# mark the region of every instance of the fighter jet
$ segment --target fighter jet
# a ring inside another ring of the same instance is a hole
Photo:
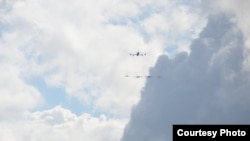
[[[142,53],[138,51],[135,53],[129,53],[130,56],[146,56],[148,54],[146,53]]]

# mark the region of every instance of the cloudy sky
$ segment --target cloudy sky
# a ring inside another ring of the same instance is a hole
[[[171,124],[178,123],[250,123],[250,94],[250,27],[249,12],[250,2],[246,0],[237,1],[233,0],[192,0],[131,0],[52,0],[48,1],[40,0],[0,0],[0,140],[17,141],[53,141],[57,140],[66,141],[74,140],[79,141],[85,140],[92,141],[162,141],[171,140]],[[149,75],[156,76],[160,75],[161,79],[128,78],[124,75],[134,76],[139,75],[144,76]],[[137,51],[146,52],[148,56],[140,57],[132,57],[128,55]]]

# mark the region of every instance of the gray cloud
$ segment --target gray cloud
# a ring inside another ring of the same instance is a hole
[[[250,105],[249,103],[250,97],[249,93],[250,89],[250,81],[247,72],[243,72],[244,52],[245,48],[242,34],[235,24],[230,20],[231,16],[223,14],[219,14],[210,16],[207,25],[200,34],[198,38],[194,40],[190,46],[191,50],[191,54],[180,53],[173,59],[168,58],[168,56],[163,55],[159,57],[155,67],[150,70],[150,75],[156,75],[161,74],[165,77],[161,79],[149,79],[141,92],[141,98],[139,102],[133,109],[131,114],[131,118],[124,131],[121,141],[162,141],[171,140],[171,134],[172,124],[190,123],[193,124],[229,124],[250,123]]]

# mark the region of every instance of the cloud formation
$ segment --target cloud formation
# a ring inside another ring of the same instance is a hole
[[[218,11],[218,10],[222,11],[226,11],[226,12],[231,14],[234,15],[235,18],[233,19],[241,30],[244,36],[244,45],[246,46],[244,54],[245,55],[244,66],[245,71],[248,71],[249,73],[250,67],[250,54],[250,30],[248,25],[250,24],[249,15],[247,14],[249,10],[250,2],[246,0],[240,1],[228,0],[230,1],[223,0],[221,1],[207,1],[207,3],[213,6],[213,10]]]
[[[189,7],[189,5],[180,4],[168,1],[156,1],[148,0],[143,2],[135,0],[126,1],[126,2],[119,0],[115,2],[108,0],[104,2],[90,1],[82,1],[76,0],[73,2],[55,0],[50,2],[45,2],[41,0],[15,0],[11,1],[1,1],[1,7],[0,34],[1,39],[0,41],[1,55],[5,59],[18,70],[21,70],[19,76],[24,83],[32,82],[37,77],[41,77],[48,87],[62,88],[69,97],[74,97],[100,111],[121,117],[128,117],[131,106],[137,102],[139,98],[139,92],[145,81],[127,81],[127,79],[123,79],[124,75],[147,75],[149,67],[153,66],[159,54],[166,53],[170,53],[165,49],[172,46],[173,53],[179,50],[186,50],[189,43],[189,39],[196,35],[203,25],[203,18],[198,11],[196,7]],[[139,50],[142,51],[151,52],[147,57],[132,59],[128,54]],[[183,48],[174,48],[182,43]],[[179,39],[178,35],[184,35]]]
[[[64,141],[74,140],[79,141],[84,139],[94,141],[104,141],[108,140],[111,141],[115,141],[119,140],[120,136],[121,136],[124,125],[127,121],[125,120],[121,120],[109,118],[103,115],[99,117],[93,117],[89,114],[85,114],[78,116],[71,112],[70,110],[62,108],[61,105],[49,110],[27,113],[21,118],[13,120],[9,120],[9,122],[3,121],[1,119],[0,124],[1,127],[0,132],[0,140],[21,141],[28,141],[33,140],[42,141],[45,139],[49,141],[59,140]]]
[[[179,53],[172,59],[165,55],[160,56],[155,66],[150,71],[150,75],[161,74],[165,77],[159,80],[148,80],[141,93],[141,98],[138,104],[133,108],[130,121],[127,125],[121,140],[126,141],[172,141],[171,135],[172,124],[184,124],[188,123],[195,124],[249,124],[250,120],[250,107],[249,103],[250,97],[249,93],[250,89],[250,80],[247,73],[244,69],[244,60],[247,58],[244,55],[245,49],[244,38],[240,30],[230,14],[219,14],[210,15],[206,26],[199,35],[197,39],[193,40],[190,47],[190,54],[184,53]]]

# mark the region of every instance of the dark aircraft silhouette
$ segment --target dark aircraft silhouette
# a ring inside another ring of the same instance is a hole
[[[129,53],[130,56],[146,56],[148,54],[146,53],[142,53],[138,51],[135,53]]]

